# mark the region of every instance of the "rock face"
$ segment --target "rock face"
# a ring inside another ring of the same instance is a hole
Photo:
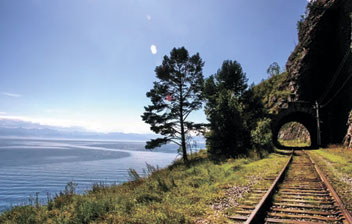
[[[348,114],[352,107],[352,58],[351,54],[352,0],[315,0],[308,5],[306,19],[300,23],[299,38],[299,43],[289,58],[286,67],[288,74],[287,79],[283,82],[281,87],[288,90],[292,93],[291,97],[293,101],[303,101],[310,102],[312,106],[316,100],[321,106],[320,113],[322,124],[322,139],[326,144],[333,143],[341,143],[346,132],[346,122]]]
[[[352,109],[349,114],[348,121],[347,120],[348,129],[344,139],[344,146],[351,148],[352,148]]]
[[[309,143],[308,146],[310,143],[310,135],[308,131],[302,124],[296,122],[292,122],[284,125],[281,129],[278,137],[279,139],[288,141],[293,140],[302,143]]]

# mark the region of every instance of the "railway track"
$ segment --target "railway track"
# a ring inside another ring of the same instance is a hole
[[[313,223],[335,223],[352,224],[352,217],[344,207],[338,196],[324,175],[305,151],[294,151],[289,160],[278,176],[276,177],[269,190],[259,189],[253,190],[249,197],[227,217],[235,223],[290,223],[294,224]]]

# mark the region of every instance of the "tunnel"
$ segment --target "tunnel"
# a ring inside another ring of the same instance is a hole
[[[316,148],[318,147],[317,140],[317,125],[316,120],[313,114],[301,111],[285,111],[277,116],[273,121],[272,126],[273,140],[274,146],[280,149],[294,148],[292,147],[282,145],[279,141],[278,136],[281,128],[286,124],[290,122],[297,122],[303,125],[308,131],[309,132],[311,145],[310,146],[302,147],[294,147],[295,148]]]

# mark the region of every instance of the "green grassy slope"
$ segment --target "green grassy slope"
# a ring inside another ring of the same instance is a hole
[[[261,98],[264,106],[266,109],[268,113],[277,113],[282,102],[287,99],[290,94],[290,91],[281,88],[282,83],[287,79],[287,74],[288,73],[284,72],[283,73],[276,75],[274,75],[269,78],[265,80],[263,80],[257,85],[253,87],[253,92],[254,90],[255,95]]]
[[[274,153],[263,159],[253,159],[249,158],[231,159],[218,163],[208,160],[206,152],[202,151],[193,158],[190,166],[186,166],[179,160],[167,168],[152,172],[148,178],[142,178],[117,186],[93,186],[92,190],[83,195],[74,195],[70,189],[51,200],[44,206],[34,204],[20,207],[13,208],[0,216],[0,223],[194,223],[200,220],[206,220],[219,223],[225,221],[222,210],[232,205],[216,207],[216,203],[220,204],[230,198],[235,201],[240,199],[241,194],[231,193],[230,189],[248,189],[260,185],[263,178],[277,174],[287,160],[287,156]]]
[[[352,213],[352,150],[344,148],[338,147],[329,147],[331,148],[317,150],[309,152],[313,157],[319,166],[327,176],[329,180],[345,205],[348,210]]]

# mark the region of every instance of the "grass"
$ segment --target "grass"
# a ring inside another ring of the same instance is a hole
[[[326,149],[322,149],[311,151],[309,152],[315,160],[319,166],[327,176],[334,188],[349,211],[352,212],[352,150],[345,148],[337,146],[333,146]]]
[[[193,223],[197,220],[212,217],[212,222],[218,222],[211,205],[225,197],[227,189],[232,186],[246,186],[250,184],[250,177],[256,176],[263,177],[275,175],[287,160],[287,156],[273,153],[262,159],[245,157],[247,158],[232,159],[215,163],[209,160],[205,151],[201,151],[192,158],[191,164],[187,166],[179,160],[167,168],[159,170],[149,167],[149,177],[143,178],[132,172],[135,180],[116,186],[107,186],[100,184],[96,184],[87,193],[77,196],[74,192],[75,185],[70,182],[65,191],[48,200],[47,205],[30,204],[32,205],[15,207],[0,216],[0,223],[109,223]]]
[[[311,145],[309,141],[293,140],[285,140],[279,139],[279,143],[283,146],[290,147],[309,147]]]

